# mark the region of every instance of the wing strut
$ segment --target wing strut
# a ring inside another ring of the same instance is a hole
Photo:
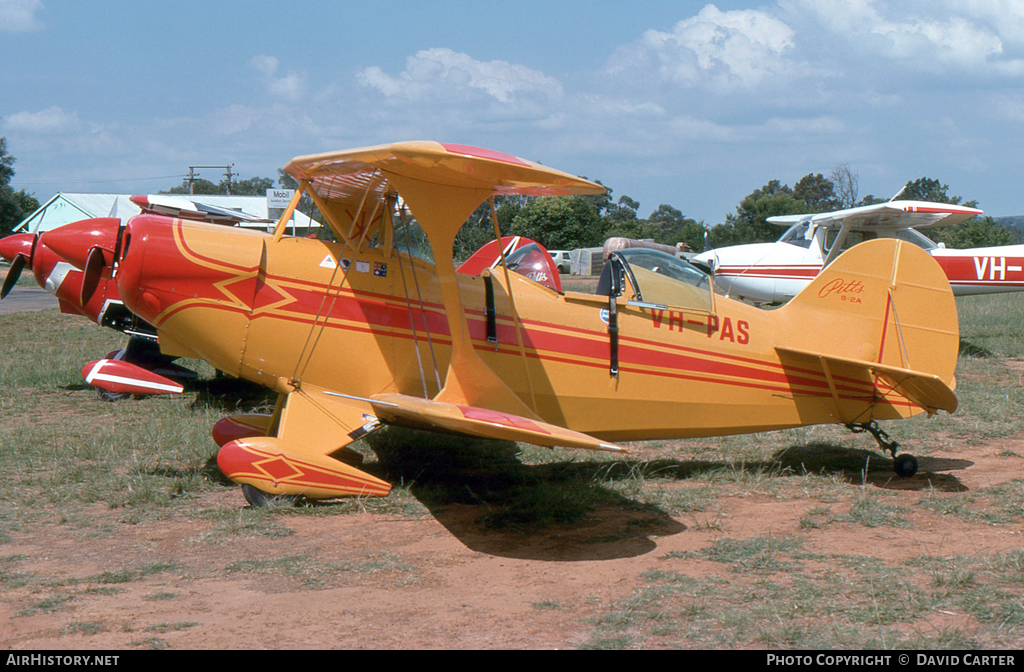
[[[522,326],[514,300],[512,287],[504,250],[501,246],[501,236],[499,224],[495,208],[493,195],[488,199],[490,208],[492,221],[498,246],[501,263],[503,269],[512,316],[516,327],[517,340],[531,401],[531,405],[534,412],[538,412],[537,402],[529,371],[525,348],[525,342],[522,332]]]
[[[433,364],[434,375],[438,392],[442,387],[439,375],[437,360],[424,305],[421,291],[411,250],[411,245],[408,233],[408,222],[402,217],[402,225],[404,233],[406,251],[411,269],[420,309],[420,313],[423,317],[426,336]],[[415,316],[409,294],[408,286],[404,270],[404,264],[399,260],[399,266],[413,337],[413,341],[423,389],[424,399],[430,399],[419,345],[418,332],[415,322]],[[397,243],[397,233],[394,229],[393,208],[389,206],[388,211],[388,220],[390,224],[391,238]]]
[[[347,281],[348,268],[343,268],[341,280],[336,287],[334,283],[342,264],[336,263],[326,292],[321,300],[321,305],[315,318],[296,364],[296,368],[291,383],[297,386],[306,367],[311,360],[313,352],[326,326],[342,288]],[[370,225],[380,203],[376,203],[374,210],[367,224],[362,230],[362,235],[354,246],[350,237],[345,235],[340,224],[313,188],[308,190],[309,194],[322,214],[327,220],[330,227],[344,242],[354,255],[358,253],[370,229]],[[375,183],[371,180],[367,187],[348,233],[353,234],[356,223],[368,196]],[[276,241],[282,228],[274,235]],[[374,176],[378,172],[374,169]],[[319,321],[323,315],[323,322]],[[316,329],[319,322],[319,330]]]

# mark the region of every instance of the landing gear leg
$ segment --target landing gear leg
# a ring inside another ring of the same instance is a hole
[[[867,423],[851,423],[848,427],[853,433],[869,432],[875,439],[881,449],[892,454],[894,471],[901,477],[908,478],[914,476],[918,469],[918,463],[914,456],[907,454],[896,455],[899,445],[897,441],[891,439],[888,434],[879,427],[876,421],[873,420]]]

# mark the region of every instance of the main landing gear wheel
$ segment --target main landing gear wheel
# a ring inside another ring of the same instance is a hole
[[[274,495],[264,492],[249,484],[242,484],[242,490],[243,494],[248,503],[254,508],[276,507],[293,506],[299,497],[295,495]]]
[[[96,390],[100,399],[106,402],[115,402],[132,396],[131,393],[125,392],[114,392],[102,389],[103,388],[96,388]]]
[[[887,451],[892,455],[894,472],[900,477],[907,478],[914,476],[918,470],[918,462],[914,456],[907,454],[897,455],[899,444],[888,436],[878,425],[876,421],[873,420],[867,423],[853,423],[848,426],[851,431],[858,433],[866,431],[872,434],[881,449]]]

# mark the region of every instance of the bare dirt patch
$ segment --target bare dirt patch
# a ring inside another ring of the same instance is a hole
[[[774,473],[762,481],[712,484],[721,493],[703,510],[669,513],[657,508],[595,505],[581,521],[527,532],[489,529],[479,523],[488,506],[451,503],[417,516],[361,512],[333,515],[328,507],[308,515],[250,512],[237,488],[224,488],[197,496],[165,517],[148,517],[134,525],[128,511],[95,504],[70,515],[50,506],[30,524],[20,526],[0,548],[0,646],[16,649],[485,648],[567,648],[610,644],[602,624],[636,615],[640,598],[670,606],[679,624],[669,636],[645,622],[624,625],[612,646],[716,646],[715,629],[729,630],[725,606],[738,600],[737,585],[762,586],[766,580],[790,590],[802,582],[832,585],[851,562],[901,569],[930,591],[941,568],[915,569],[915,558],[950,559],[966,554],[994,557],[1022,549],[1020,521],[1000,524],[981,517],[994,504],[981,495],[1021,477],[1024,442],[1017,438],[921,459],[922,473],[903,481],[883,471],[831,473],[835,486],[802,495],[798,490],[825,486],[789,473]],[[998,637],[985,630],[973,613],[944,601],[925,608],[925,616],[895,621],[895,629],[926,637],[949,631],[986,646],[1021,646],[1021,628],[1003,628]],[[652,592],[652,580],[675,586],[685,579],[720,588],[718,593],[689,591],[674,602]],[[762,647],[798,635],[762,629],[744,630],[740,642]],[[768,540],[767,549],[728,561],[723,541]],[[952,503],[977,495],[965,516],[921,504],[940,497]],[[670,444],[658,450],[643,448],[644,459],[687,457]],[[818,629],[833,616],[813,614],[790,622]],[[874,503],[877,521],[856,517],[864,502]],[[773,552],[772,539],[794,541],[796,550]],[[695,487],[685,479],[665,484],[668,489]],[[789,640],[790,646],[813,645],[816,640]]]

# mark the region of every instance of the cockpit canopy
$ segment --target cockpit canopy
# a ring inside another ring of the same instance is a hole
[[[795,224],[788,229],[784,233],[777,242],[787,243],[809,249],[813,239],[814,231],[811,227],[809,221],[803,221]]]
[[[506,257],[506,264],[509,269],[551,289],[561,292],[561,285],[559,281],[557,267],[554,266],[551,256],[547,253],[536,243],[531,243],[517,249]]]
[[[642,248],[627,248],[611,254],[603,269],[596,292],[600,295],[613,296],[624,294],[632,301],[663,307],[676,307],[710,313],[713,307],[712,286],[710,276],[686,261],[661,251]]]
[[[859,228],[849,231],[842,243],[841,252],[845,251],[862,242],[877,238],[896,238],[915,245],[927,251],[939,247],[934,241],[912,228],[867,229]],[[810,249],[817,230],[822,225],[812,225],[809,219],[792,225],[776,242],[786,243],[807,249]],[[825,229],[823,247],[826,252],[830,251],[837,238],[841,228],[837,226],[829,226]]]

